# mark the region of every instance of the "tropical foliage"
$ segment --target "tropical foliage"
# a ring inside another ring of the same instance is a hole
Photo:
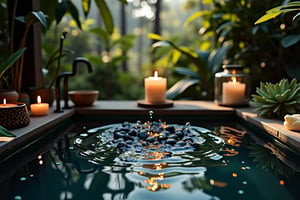
[[[267,21],[276,17],[279,15],[289,12],[297,12],[293,18],[294,22],[300,15],[300,2],[298,1],[291,1],[293,2],[288,2],[288,3],[284,5],[278,6],[267,11],[266,10],[266,14],[259,18],[255,23],[256,24],[258,24]]]
[[[283,77],[288,77],[300,79],[299,66],[300,60],[299,56],[295,56],[295,52],[299,52],[300,46],[290,40],[292,36],[296,33],[299,28],[298,23],[292,23],[288,14],[276,18],[268,23],[253,24],[262,16],[260,15],[270,8],[277,6],[279,3],[272,0],[260,1],[251,0],[245,1],[244,0],[230,1],[215,0],[210,3],[211,9],[203,10],[195,13],[186,21],[193,22],[198,22],[200,27],[201,38],[211,40],[213,47],[217,48],[227,43],[231,43],[232,45],[227,54],[227,62],[233,64],[240,64],[245,66],[247,72],[251,75],[252,81],[252,88],[254,89],[259,85],[260,81],[279,82]]]
[[[168,90],[167,94],[167,98],[171,99],[182,98],[193,98],[208,99],[212,99],[213,95],[214,73],[220,70],[227,51],[230,45],[225,45],[221,48],[210,51],[201,51],[197,49],[192,49],[187,46],[181,46],[177,45],[173,42],[155,34],[149,34],[149,37],[153,39],[159,41],[152,45],[152,49],[163,48],[167,48],[156,62],[162,65],[162,63],[169,64],[177,67],[174,68],[174,72],[184,77],[177,82]],[[197,90],[198,85],[198,96],[194,92],[192,96],[184,96],[183,93],[188,89],[193,87]]]

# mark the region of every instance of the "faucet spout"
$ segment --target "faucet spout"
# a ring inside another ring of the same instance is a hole
[[[89,61],[85,58],[81,57],[77,57],[73,62],[72,67],[72,73],[75,75],[77,72],[77,68],[79,63],[83,63],[87,66],[89,74],[90,73],[94,72],[93,71],[92,66]]]

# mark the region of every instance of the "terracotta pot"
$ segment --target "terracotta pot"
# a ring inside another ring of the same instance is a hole
[[[29,91],[30,101],[31,105],[33,103],[37,103],[37,96],[40,96],[43,103],[48,103],[50,107],[51,106],[52,106],[54,99],[54,89],[52,88],[31,88]]]
[[[19,96],[18,92],[17,92],[14,90],[0,90],[0,105],[3,101],[3,98],[6,98],[6,102],[17,102],[19,98]]]

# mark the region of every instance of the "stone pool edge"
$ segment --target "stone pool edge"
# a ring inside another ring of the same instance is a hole
[[[0,154],[5,153],[5,152],[17,147],[21,143],[33,137],[37,137],[45,131],[50,129],[65,120],[76,114],[80,115],[93,114],[104,114],[117,115],[121,113],[142,114],[146,112],[150,108],[144,108],[138,107],[136,101],[98,101],[91,107],[79,107],[74,109],[66,110],[62,113],[54,113],[55,104],[51,109],[49,115],[41,117],[30,117],[31,122],[28,126],[11,131],[18,137],[9,142],[0,142]],[[206,115],[216,115],[214,114],[223,115],[234,114],[263,130],[291,146],[298,151],[300,151],[300,133],[287,130],[283,125],[283,121],[279,120],[261,118],[254,113],[252,107],[240,108],[232,108],[219,106],[210,101],[174,101],[174,106],[170,108],[151,109],[157,113],[175,114],[197,115],[201,114]]]

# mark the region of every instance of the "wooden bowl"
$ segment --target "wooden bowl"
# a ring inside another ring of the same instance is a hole
[[[99,91],[95,90],[76,90],[72,91],[69,91],[68,93],[71,100],[74,104],[76,106],[84,107],[91,106],[92,106],[95,101],[97,100],[99,93]]]

